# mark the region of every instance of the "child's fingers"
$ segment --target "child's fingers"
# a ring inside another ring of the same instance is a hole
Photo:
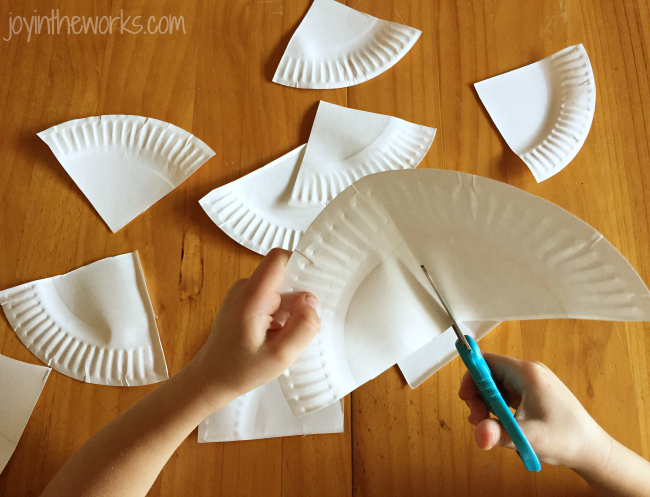
[[[470,414],[468,417],[468,421],[472,424],[476,426],[479,422],[487,418],[489,418],[490,414],[488,409],[481,397],[473,397],[465,401],[470,410]]]
[[[485,450],[489,450],[496,446],[506,447],[514,450],[514,445],[509,436],[499,421],[493,418],[488,418],[481,421],[476,425],[475,434],[475,440],[479,448]]]
[[[489,367],[495,381],[503,383],[504,387],[511,390],[513,389],[520,394],[526,389],[526,379],[522,369],[525,362],[511,357],[490,353],[485,353],[483,356]]]
[[[292,364],[311,341],[320,329],[320,320],[316,310],[317,300],[312,294],[306,293],[295,299],[291,308],[290,314],[282,329],[273,334],[273,336],[267,346],[271,349],[271,353],[277,356],[282,362],[286,363],[286,367]]]
[[[460,387],[458,393],[459,399],[466,401],[471,398],[478,397],[481,395],[473,380],[470,375],[469,371],[466,371],[461,381]]]
[[[272,293],[278,292],[283,280],[285,267],[292,252],[278,248],[273,248],[267,255],[258,266],[248,280],[248,287],[253,295],[257,297]]]

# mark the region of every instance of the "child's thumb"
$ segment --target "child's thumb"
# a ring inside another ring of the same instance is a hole
[[[320,330],[321,323],[316,310],[317,302],[315,296],[309,293],[305,293],[295,299],[290,310],[290,314],[283,327],[277,334],[270,345],[281,358],[287,363],[287,367],[292,364]]]

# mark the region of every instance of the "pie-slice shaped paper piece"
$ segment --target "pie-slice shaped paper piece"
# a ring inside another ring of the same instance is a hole
[[[42,361],[60,373],[88,383],[127,386],[156,383],[169,377],[151,303],[137,252],[122,255],[101,260],[65,274],[28,283],[0,292],[0,302],[9,323],[25,346]]]
[[[70,121],[37,133],[44,140],[62,165],[112,231],[116,232],[179,185],[211,157],[215,154],[206,144],[181,128],[155,119],[128,115],[107,115]]]
[[[455,343],[458,338],[451,327],[421,348],[398,362],[400,370],[411,388],[416,388],[454,358],[457,354]],[[461,329],[465,335],[470,335],[477,341],[497,326],[499,322],[487,321],[459,323]]]
[[[4,469],[15,449],[44,386],[51,368],[25,363],[0,355],[0,474]]]
[[[282,292],[311,291],[317,296],[322,327],[317,337],[278,380],[295,415],[305,415],[332,403],[430,342],[452,324],[432,292],[419,265],[425,265],[459,322],[563,318],[633,321],[650,321],[650,293],[643,281],[621,254],[593,228],[561,208],[518,189],[495,181],[457,172],[438,170],[405,170],[375,174],[358,181],[334,199],[311,224],[288,262]]]
[[[289,206],[291,189],[303,158],[305,147],[304,144],[278,159],[243,177],[214,190],[200,200],[200,204],[213,221],[232,239],[251,250],[264,255],[274,248],[278,247],[288,250],[293,250],[304,232],[321,210],[323,206]]]
[[[420,36],[421,31],[407,26],[378,19],[350,8],[334,0],[314,0],[313,4],[291,39],[275,73],[272,81],[286,86],[317,89],[348,87],[361,83],[377,76],[396,64],[411,48]]]
[[[422,160],[431,146],[436,133],[436,129],[414,124],[395,117],[352,109],[321,101],[319,105],[301,165],[294,183],[290,201],[291,205],[325,205],[352,183],[367,175],[383,171],[415,168]]]
[[[582,43],[565,49],[538,62],[475,84],[476,91],[496,126],[508,145],[527,164],[538,183],[549,178],[561,170],[576,156],[587,137],[594,115],[596,95],[594,76],[589,58]]]
[[[226,406],[212,414],[199,425],[198,442],[221,442],[241,440],[249,440],[290,436],[332,433],[342,433],[344,426],[343,400],[336,402],[313,414],[299,418],[294,416],[285,398],[277,380],[257,388],[238,398]]]

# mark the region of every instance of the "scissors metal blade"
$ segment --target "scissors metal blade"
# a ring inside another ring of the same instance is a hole
[[[458,338],[458,339],[467,350],[471,352],[471,347],[466,338],[460,329],[455,318],[452,313],[441,294],[432,278],[424,265],[420,265],[421,268],[432,287],[444,309],[447,314],[452,322],[452,327]]]

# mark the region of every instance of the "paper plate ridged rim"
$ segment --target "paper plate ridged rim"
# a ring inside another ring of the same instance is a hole
[[[335,59],[318,57],[310,58],[290,56],[286,52],[293,51],[304,54],[300,46],[295,46],[302,24],[291,39],[272,80],[276,83],[292,87],[314,89],[332,89],[353,86],[373,78],[395,65],[413,46],[421,34],[419,30],[399,24],[372,18],[376,21],[373,27],[372,39],[364,44],[339,55]],[[371,17],[340,4],[338,5],[364,17]],[[308,16],[315,15],[312,7],[305,17],[304,23]],[[320,0],[323,4],[326,0]]]
[[[335,163],[335,168],[328,169],[328,163],[318,164],[318,169],[301,169],[297,177],[291,196],[291,202],[296,205],[305,204],[318,204],[325,205],[354,182],[368,175],[385,171],[416,168],[426,155],[432,144],[436,134],[436,129],[408,122],[392,116],[389,124],[382,134],[365,148],[346,160]]]
[[[129,349],[109,348],[85,342],[64,329],[56,320],[41,301],[41,291],[42,279],[0,292],[3,310],[13,330],[24,345],[39,359],[53,369],[65,375],[88,383],[125,386],[144,385],[159,382],[168,378],[167,369],[159,337],[156,343]],[[163,356],[162,363],[155,359]],[[106,374],[105,381],[99,379]],[[164,369],[164,374],[156,369]]]
[[[279,247],[288,250],[293,250],[301,237],[304,231],[286,226],[282,226],[267,219],[264,213],[251,207],[245,195],[238,191],[237,182],[248,177],[248,175],[212,191],[200,200],[200,205],[213,221],[230,237],[238,243],[251,250],[260,254],[265,255],[273,248]],[[292,160],[295,155],[300,155],[305,148],[304,144],[262,168],[272,167],[277,161]],[[249,174],[254,176],[260,169]]]
[[[554,78],[554,86],[561,99],[559,113],[550,117],[555,121],[547,136],[526,150],[516,151],[528,166],[538,182],[544,181],[567,166],[580,150],[586,139],[592,123],[595,110],[596,92],[594,73],[587,53],[582,43],[560,51],[543,60],[549,64],[549,70]],[[481,84],[491,80],[475,84],[477,92],[481,97]],[[504,134],[504,138],[508,143],[508,137]]]
[[[122,148],[130,153],[137,154],[144,149],[161,158],[160,170],[154,172],[169,182],[172,187],[178,186],[169,181],[169,177],[164,174],[175,167],[185,175],[189,175],[207,160],[214,155],[214,151],[192,134],[172,124],[155,119],[132,115],[104,115],[73,120],[57,125],[38,133],[38,136],[46,142],[61,163],[69,155],[84,151],[96,150],[106,146]]]

